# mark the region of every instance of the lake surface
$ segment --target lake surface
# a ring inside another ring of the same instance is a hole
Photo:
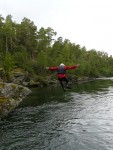
[[[0,150],[113,150],[113,78],[108,79],[100,79],[87,83],[77,84],[72,86],[72,89],[64,93],[60,86],[56,87],[52,86],[48,88],[35,88],[31,89],[32,93],[25,99],[21,103],[18,108],[11,112],[5,119],[0,121]]]

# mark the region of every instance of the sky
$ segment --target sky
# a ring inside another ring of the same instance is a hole
[[[29,19],[34,22],[34,23],[37,27],[37,31],[38,30],[42,27],[46,28],[51,27],[56,33],[57,31],[57,37],[61,37],[64,39],[68,39],[72,43],[78,44],[82,47],[85,46],[87,50],[95,49],[97,51],[101,51],[113,56],[113,4],[112,0],[0,0],[0,14],[4,18],[8,15],[12,15],[12,20],[16,22],[17,23],[21,23],[22,19],[25,17]]]

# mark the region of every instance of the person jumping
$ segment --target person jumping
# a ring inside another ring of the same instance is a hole
[[[47,67],[47,70],[57,71],[58,72],[57,76],[60,83],[64,91],[65,91],[65,86],[64,88],[63,81],[67,82],[66,83],[66,88],[70,89],[72,88],[68,85],[69,81],[67,78],[66,70],[70,70],[78,68],[80,65],[81,64],[78,64],[74,66],[65,66],[62,62],[59,66],[49,67]]]

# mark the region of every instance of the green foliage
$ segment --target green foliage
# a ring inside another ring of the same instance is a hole
[[[14,57],[16,65],[20,67],[24,68],[24,66],[26,66],[29,62],[29,57],[28,53],[24,48],[23,51],[18,52],[18,50],[15,54],[14,52]]]
[[[14,69],[15,65],[14,59],[12,55],[10,53],[6,53],[4,59],[3,63],[3,67],[6,72],[9,72]]]
[[[32,77],[36,77],[37,79],[37,75],[42,77],[48,74],[49,74],[46,69],[46,67],[51,66],[56,66],[60,64],[60,63],[64,63],[66,65],[75,65],[78,63],[82,65],[76,70],[69,71],[70,75],[73,74],[77,76],[97,77],[102,76],[113,76],[113,60],[112,56],[109,57],[107,53],[99,51],[97,51],[93,49],[89,51],[84,47],[81,47],[79,44],[71,43],[70,40],[59,37],[55,40],[54,37],[55,37],[57,33],[51,28],[50,27],[46,28],[41,27],[38,31],[37,28],[34,24],[34,22],[26,18],[24,18],[20,24],[16,24],[18,23],[12,21],[12,17],[13,16],[9,15],[4,19],[1,15],[0,18],[0,67],[4,68],[4,69],[7,73],[11,71],[15,66],[15,65],[20,67],[28,71],[31,76]]]

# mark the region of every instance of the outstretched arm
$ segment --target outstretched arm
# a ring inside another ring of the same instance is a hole
[[[53,71],[58,70],[58,66],[54,66],[56,67],[46,67],[47,70],[52,70]]]
[[[80,65],[81,64],[78,64],[74,66],[65,66],[66,71],[67,70],[70,70],[78,68]]]

